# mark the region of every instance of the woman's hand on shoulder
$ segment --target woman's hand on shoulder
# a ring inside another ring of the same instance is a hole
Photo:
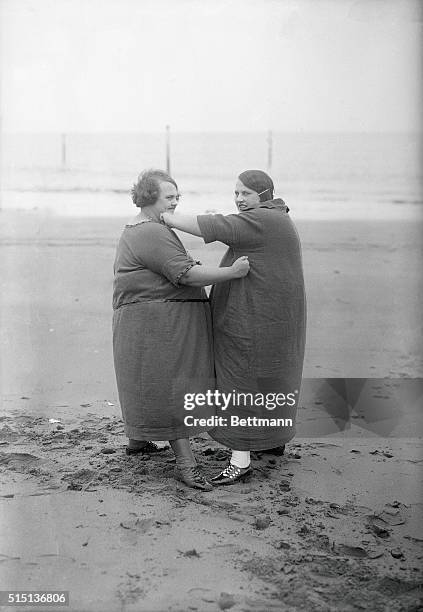
[[[250,269],[250,265],[249,263],[248,256],[242,256],[235,260],[231,267],[234,274],[234,278],[240,278],[245,277],[248,273]]]
[[[173,215],[173,213],[172,213],[165,212],[160,214],[160,219],[162,223],[169,227],[173,227],[171,222]]]

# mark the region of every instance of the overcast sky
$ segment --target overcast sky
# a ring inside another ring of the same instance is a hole
[[[294,132],[323,131],[421,131],[422,65],[422,3],[417,0],[37,0],[0,0],[1,13],[2,123],[4,131],[158,131],[168,122],[174,131],[259,131],[269,129]]]

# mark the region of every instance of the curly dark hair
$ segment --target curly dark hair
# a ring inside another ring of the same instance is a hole
[[[132,200],[136,206],[141,208],[145,206],[154,205],[157,201],[160,194],[160,184],[163,182],[168,182],[174,185],[178,189],[177,185],[173,178],[164,171],[157,169],[149,169],[144,171],[138,176],[138,180],[133,186],[131,192]]]

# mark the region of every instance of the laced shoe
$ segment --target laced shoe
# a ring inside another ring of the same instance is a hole
[[[190,467],[182,467],[176,466],[174,471],[174,475],[176,479],[182,482],[188,486],[192,488],[196,488],[205,491],[211,491],[213,487],[203,474],[200,467],[197,465]]]
[[[211,483],[214,485],[230,485],[234,484],[238,482],[249,480],[253,472],[251,465],[245,468],[240,468],[236,466],[229,462],[225,469],[219,474],[211,479]]]

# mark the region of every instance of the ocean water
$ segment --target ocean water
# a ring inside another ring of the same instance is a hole
[[[258,168],[269,171],[274,181],[277,195],[286,201],[294,218],[317,219],[421,219],[423,215],[422,147],[421,134],[273,134],[272,161],[269,170],[267,134],[249,133],[189,134],[175,133],[171,135],[171,172],[183,193],[179,210],[187,212],[234,212],[233,191],[237,175],[245,169]],[[151,167],[165,168],[165,134],[93,133],[91,134],[66,134],[64,152],[61,134],[3,134],[1,141],[1,209],[38,209],[60,215],[87,216],[132,216],[135,211],[130,198],[130,188],[141,170]]]

